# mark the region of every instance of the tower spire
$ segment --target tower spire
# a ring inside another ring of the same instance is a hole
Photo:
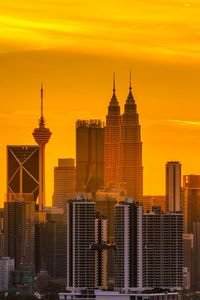
[[[40,95],[41,101],[41,113],[39,123],[40,126],[43,127],[45,126],[45,122],[43,108],[43,97],[44,93],[43,88],[43,84],[41,83]]]
[[[43,83],[41,83],[41,118],[45,117],[43,115]]]
[[[115,85],[115,71],[113,74],[113,92],[114,94],[116,90]]]
[[[129,89],[131,92],[132,88],[132,76],[131,69],[130,69],[129,82]]]

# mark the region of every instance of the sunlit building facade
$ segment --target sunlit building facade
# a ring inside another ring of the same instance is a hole
[[[143,178],[142,155],[142,146],[140,130],[139,117],[137,112],[137,108],[134,97],[133,98],[131,83],[130,85],[130,90],[125,104],[124,111],[122,116],[119,149],[119,178],[118,183],[120,188],[128,197],[132,197],[136,201],[140,201],[143,194]]]
[[[178,162],[168,162],[166,165],[166,211],[169,212],[177,212],[182,211],[181,192],[181,164]]]
[[[187,233],[193,233],[193,222],[200,222],[200,175],[195,175],[191,174],[193,175],[184,175],[183,178],[183,184],[184,202],[183,200],[184,206],[183,204],[184,210],[184,232]]]
[[[106,117],[105,135],[104,152],[104,184],[105,188],[112,188],[117,186],[118,175],[119,161],[119,149],[120,131],[121,119],[119,102],[118,101],[115,92],[115,77],[114,79],[113,94],[110,102],[108,108],[108,113]]]
[[[75,194],[76,180],[76,170],[75,166],[74,159],[70,158],[65,158],[67,159],[58,159],[58,164],[59,165],[54,168],[54,187],[53,202],[53,206],[56,206],[60,208],[66,209],[67,201],[67,200],[71,198],[69,197]]]
[[[104,123],[100,120],[78,120],[76,123],[76,192],[89,192],[93,193],[104,186]]]

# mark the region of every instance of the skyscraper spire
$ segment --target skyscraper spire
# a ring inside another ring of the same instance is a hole
[[[113,74],[113,92],[114,94],[116,90],[115,87],[115,71]]]
[[[43,85],[41,82],[41,88],[40,92],[41,100],[41,114],[39,122],[40,127],[44,127],[45,126],[45,122],[43,110],[43,96],[44,94],[43,89]]]
[[[115,75],[115,71],[113,74],[113,93],[110,103],[109,107],[114,106],[119,106],[119,104],[115,93],[116,91],[116,84]]]
[[[130,68],[130,72],[129,83],[129,89],[131,92],[132,88],[132,75],[131,70]]]

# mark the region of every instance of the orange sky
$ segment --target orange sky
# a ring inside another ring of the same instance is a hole
[[[1,106],[0,113],[1,145],[0,193],[3,200],[6,189],[6,144],[33,144],[32,131],[37,125],[39,114],[39,97],[41,80],[44,85],[46,123],[53,133],[51,140],[46,148],[47,184],[47,194],[49,204],[53,190],[53,169],[59,157],[75,157],[75,122],[77,118],[105,118],[112,91],[112,72],[116,71],[116,80],[117,96],[122,108],[128,93],[129,68],[133,69],[133,81],[134,93],[138,108],[142,129],[144,180],[144,194],[163,194],[165,185],[165,163],[170,160],[179,160],[182,164],[184,173],[200,173],[199,151],[200,147],[200,95],[200,0],[189,1],[175,0],[114,0],[110,1],[80,0],[0,0],[0,100]]]

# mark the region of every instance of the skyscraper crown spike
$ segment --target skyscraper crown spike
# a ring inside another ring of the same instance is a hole
[[[113,92],[115,93],[116,90],[115,85],[115,71],[113,74]]]
[[[130,72],[129,83],[129,89],[131,92],[132,88],[132,75],[131,70],[130,68]]]
[[[43,112],[43,92],[44,94],[43,89],[43,83],[41,83],[41,118],[43,118],[44,117]]]

